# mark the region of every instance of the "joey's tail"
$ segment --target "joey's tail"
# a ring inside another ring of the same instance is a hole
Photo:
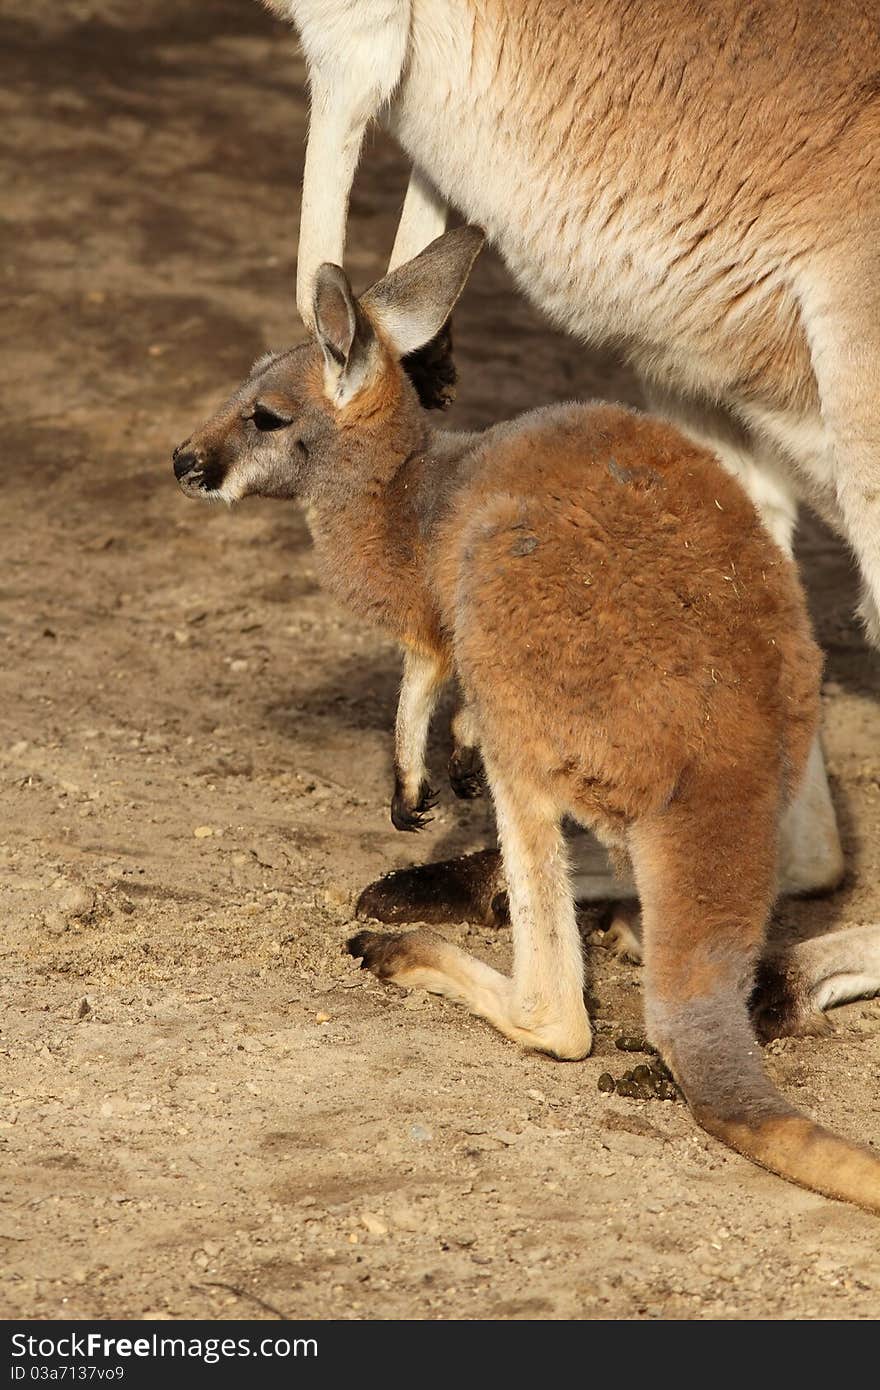
[[[854,1203],[870,1211],[880,1213],[880,1154],[832,1133],[800,1113],[775,1089],[764,1071],[760,1054],[745,1008],[745,991],[735,987],[670,1007],[655,1003],[649,1011],[649,1024],[700,1126],[730,1147],[779,1176],[821,1194]]]
[[[642,903],[648,1034],[671,1068],[699,1125],[722,1142],[783,1178],[817,1192],[880,1213],[880,1153],[832,1134],[796,1110],[774,1087],[767,1075],[747,1007],[775,890],[778,789],[771,776],[762,772],[769,759],[754,759],[735,786],[707,775],[694,778],[662,812],[634,828],[631,838],[633,866]]]

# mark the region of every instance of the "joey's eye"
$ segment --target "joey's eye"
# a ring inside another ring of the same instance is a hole
[[[288,427],[293,422],[288,418],[280,415],[263,405],[259,404],[254,407],[249,417],[253,422],[257,430],[261,432],[270,432]]]

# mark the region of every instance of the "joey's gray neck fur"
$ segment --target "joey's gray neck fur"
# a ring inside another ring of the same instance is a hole
[[[330,467],[316,466],[304,497],[318,565],[325,583],[340,599],[396,630],[408,625],[413,606],[423,612],[434,605],[428,594],[421,553],[448,512],[456,492],[471,471],[482,433],[432,430],[419,411],[418,428],[413,428],[409,452],[392,451],[378,438],[372,448],[347,451],[342,459],[337,451]],[[401,617],[392,620],[392,611]]]

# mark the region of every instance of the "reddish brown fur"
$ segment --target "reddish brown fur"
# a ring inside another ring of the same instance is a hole
[[[816,722],[819,661],[793,566],[769,540],[744,492],[710,457],[666,423],[612,406],[571,406],[525,418],[516,431],[484,446],[478,476],[461,490],[439,531],[430,576],[446,630],[453,635],[455,662],[466,685],[480,702],[484,741],[491,738],[495,755],[539,770],[549,793],[590,825],[599,817],[617,831],[668,803],[692,764],[716,763],[719,777],[742,780],[752,776],[739,751],[743,743],[757,753],[755,772],[778,787],[785,768],[789,787],[801,774]],[[529,681],[499,680],[514,654],[528,650]],[[538,541],[530,554],[515,554],[518,537]]]
[[[793,1181],[880,1209],[880,1160],[798,1117],[764,1077],[746,1007],[775,889],[777,834],[782,807],[798,789],[817,722],[820,661],[793,566],[764,530],[751,501],[714,458],[665,422],[611,405],[551,407],[470,437],[431,432],[394,352],[395,288],[408,313],[417,298],[405,267],[382,285],[383,313],[355,303],[336,269],[321,291],[331,298],[333,331],[322,332],[322,301],[315,305],[326,364],[322,377],[317,347],[286,354],[249,378],[230,405],[186,446],[214,472],[226,469],[219,493],[233,499],[254,491],[305,499],[324,581],[347,603],[425,658],[410,671],[431,693],[454,668],[473,716],[497,812],[510,894],[515,969],[508,979],[429,932],[389,938],[362,932],[351,945],[377,973],[455,997],[525,1045],[575,1059],[590,1050],[581,961],[560,821],[569,814],[631,857],[643,907],[648,1028],[672,1067],[701,1125]],[[416,283],[453,279],[422,331],[444,322],[475,253],[466,233],[450,233],[419,259]],[[264,440],[241,433],[240,420],[256,402],[271,400],[291,424]],[[418,763],[428,721],[420,717],[398,739]],[[425,788],[402,768],[396,792],[416,810]]]

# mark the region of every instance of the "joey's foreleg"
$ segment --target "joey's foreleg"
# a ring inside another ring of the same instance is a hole
[[[436,803],[435,794],[427,783],[426,750],[430,721],[447,674],[446,664],[435,655],[408,650],[404,657],[404,668],[395,727],[395,785],[391,808],[391,819],[397,830],[414,831],[421,829],[430,819],[427,814]]]
[[[453,748],[448,765],[448,776],[453,793],[460,799],[474,799],[483,793],[483,769],[479,749],[479,734],[473,709],[465,699],[452,719],[451,729]]]

